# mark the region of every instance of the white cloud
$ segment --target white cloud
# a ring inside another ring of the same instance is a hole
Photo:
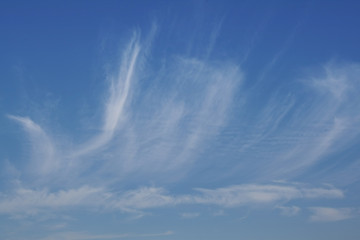
[[[215,211],[213,214],[213,216],[224,216],[225,214],[224,210],[217,210],[219,211]]]
[[[213,190],[205,189],[197,189],[203,194],[195,198],[195,201],[199,203],[206,203],[215,204],[226,207],[230,207],[246,205],[261,204],[272,204],[281,201],[288,201],[293,199],[310,198],[342,198],[343,194],[341,190],[335,189],[315,188],[304,188],[288,185],[290,186],[278,185],[236,185],[225,188],[221,188]],[[318,191],[318,194],[314,193]]]
[[[105,181],[118,182],[133,173],[143,176],[150,175],[154,178],[162,175],[166,182],[177,178],[185,173],[187,167],[193,164],[206,147],[208,142],[216,139],[228,122],[228,118],[232,109],[234,96],[243,78],[242,72],[237,64],[231,62],[221,63],[216,63],[194,57],[172,56],[165,56],[162,65],[158,67],[151,61],[152,57],[150,51],[154,33],[144,40],[140,38],[140,34],[136,32],[124,49],[121,60],[114,72],[108,74],[109,89],[104,95],[105,100],[100,118],[102,122],[98,123],[99,134],[95,134],[87,141],[77,144],[66,140],[61,141],[45,132],[41,126],[28,117],[8,116],[24,126],[31,140],[34,152],[33,158],[37,165],[29,164],[38,170],[38,174],[49,173],[44,182],[56,182],[60,185],[69,184],[70,178],[72,182],[83,182],[79,177],[85,172],[92,172],[91,176],[99,181]],[[67,136],[63,139],[77,138],[75,136]]]
[[[126,192],[117,199],[114,203],[114,208],[126,209],[130,208],[136,209],[140,209],[153,208],[177,204],[178,199],[171,196],[167,194],[163,188],[147,187],[146,187]]]
[[[148,39],[142,40],[136,32],[125,49],[115,72],[108,75],[109,88],[106,94],[101,119],[98,128],[100,132],[88,141],[78,145],[69,143],[55,144],[52,137],[30,118],[9,115],[10,118],[20,123],[28,133],[33,150],[32,165],[35,172],[48,175],[48,180],[54,179],[58,182],[65,182],[70,178],[77,183],[82,173],[92,171],[91,176],[101,181],[118,182],[135,173],[139,176],[150,176],[156,180],[160,179],[166,182],[179,179],[192,167],[196,172],[199,155],[214,142],[222,143],[222,136],[227,144],[217,148],[214,153],[217,157],[210,157],[205,164],[216,167],[221,155],[229,155],[228,168],[223,170],[223,175],[236,174],[255,169],[253,179],[244,179],[248,181],[270,180],[276,178],[290,178],[300,173],[334,153],[340,151],[360,133],[355,127],[359,122],[360,116],[354,116],[354,103],[360,100],[354,89],[360,89],[355,77],[360,71],[359,64],[339,64],[333,63],[325,65],[320,76],[315,77],[309,74],[301,91],[295,90],[286,94],[276,88],[255,110],[251,105],[261,86],[256,86],[245,93],[240,87],[244,79],[243,73],[238,64],[227,62],[217,63],[193,57],[173,56],[166,56],[158,68],[151,61],[151,46],[154,32]],[[235,108],[234,98],[241,95],[241,104]],[[229,116],[239,116],[234,123]],[[230,127],[227,133],[222,132],[226,127]]]
[[[355,217],[356,216],[355,211],[353,208],[339,208],[319,207],[310,207],[312,208],[308,208],[312,211],[312,216],[311,214],[310,219],[311,221],[320,222],[328,222],[339,221]]]
[[[194,212],[184,212],[186,213],[182,213],[179,215],[183,218],[188,218],[186,219],[191,218],[196,218],[200,216],[200,213]]]
[[[110,239],[137,238],[158,237],[173,235],[173,231],[165,231],[167,232],[157,233],[135,233],[113,234],[92,234],[81,232],[63,232],[55,233],[43,238],[40,239],[42,240],[58,240],[56,239],[63,240],[95,240]]]
[[[250,112],[250,117],[244,116],[240,121],[245,122],[244,127],[239,126],[238,132],[243,134],[234,144],[239,150],[238,158],[243,160],[238,163],[238,167],[232,170],[238,174],[251,171],[255,172],[253,178],[259,180],[267,181],[276,178],[292,178],[305,172],[321,162],[325,163],[334,156],[353,144],[360,133],[357,127],[360,122],[360,115],[355,103],[360,101],[358,92],[360,88],[358,78],[360,67],[359,63],[341,63],[332,62],[324,66],[317,72],[313,71],[308,73],[304,80],[298,81],[293,81],[294,86],[290,87],[282,85],[278,87],[273,85],[271,90],[262,90],[261,84],[246,94],[245,100],[246,102],[244,111]],[[253,109],[254,101],[259,101],[255,97],[258,91],[264,95],[263,103],[256,105],[257,109]],[[255,112],[252,117],[251,112]]]
[[[146,209],[165,207],[172,207],[178,205],[190,204],[195,205],[215,205],[228,208],[247,206],[261,206],[274,205],[296,199],[308,199],[317,198],[321,199],[332,198],[342,198],[343,194],[341,190],[332,188],[306,188],[289,185],[238,185],[215,189],[195,189],[195,193],[184,195],[178,195],[170,194],[162,188],[150,187],[145,187],[120,193],[111,192],[101,188],[93,188],[86,186],[77,189],[63,190],[55,192],[50,192],[43,190],[18,189],[11,194],[0,194],[0,213],[12,215],[35,215],[40,212],[53,211],[65,211],[76,208],[93,208],[105,211],[117,209],[126,212],[138,213]]]
[[[30,143],[32,150],[32,159],[31,157],[32,162],[28,166],[35,172],[39,174],[47,174],[52,172],[59,167],[59,160],[52,140],[40,126],[32,121],[30,118],[11,115],[8,115],[9,118],[21,124],[22,126],[28,134]]]
[[[46,190],[35,190],[20,188],[11,194],[0,194],[0,213],[14,215],[35,215],[43,211],[54,211],[63,209],[64,210],[75,207],[91,206],[95,207],[104,205],[106,200],[110,195],[101,189],[84,186],[77,189],[71,189],[66,191],[62,190],[55,192],[49,192]]]
[[[49,230],[57,230],[66,228],[68,225],[67,223],[60,223],[51,225],[48,226]]]
[[[137,95],[133,100],[137,103],[137,108],[129,109],[127,116],[131,116],[124,123],[128,138],[123,139],[129,144],[123,146],[122,152],[127,154],[120,154],[121,159],[125,159],[122,170],[152,172],[168,172],[172,170],[180,171],[185,164],[192,163],[204,147],[204,143],[215,138],[226,124],[235,91],[242,78],[242,74],[236,65],[229,64],[216,66],[200,60],[178,57],[174,62],[170,62],[168,66],[164,66],[165,70],[158,76],[155,85],[145,91],[140,89],[141,98]],[[168,85],[165,92],[162,86],[157,86],[157,82]]]
[[[321,197],[328,198],[342,198],[344,197],[344,193],[340,190],[335,188],[326,189],[322,188],[311,188],[309,189],[304,189],[303,188],[302,193],[305,198],[317,198]]]
[[[339,151],[359,134],[358,126],[360,114],[354,114],[354,103],[359,102],[357,77],[360,70],[359,64],[348,64],[341,66],[334,64],[325,66],[323,75],[317,78],[308,76],[309,84],[305,86],[306,95],[296,89],[286,94],[277,88],[269,89],[275,93],[260,97],[263,86],[255,86],[246,92],[239,88],[245,77],[238,64],[230,62],[215,62],[194,57],[166,56],[158,68],[151,61],[150,52],[152,37],[143,41],[136,32],[125,49],[115,72],[108,75],[109,86],[98,125],[100,132],[82,144],[57,144],[45,129],[28,117],[8,115],[9,118],[21,124],[27,133],[32,147],[31,166],[34,172],[42,177],[31,179],[24,188],[19,188],[12,193],[0,195],[0,213],[12,215],[26,215],[55,210],[60,211],[79,207],[109,209],[142,214],[141,210],[189,204],[197,205],[215,205],[221,208],[279,205],[278,209],[285,215],[296,215],[300,209],[294,206],[287,207],[280,205],[296,199],[344,198],[344,194],[339,188],[311,188],[286,183],[265,185],[257,184],[243,184],[214,189],[196,188],[193,193],[179,195],[170,193],[163,188],[155,187],[145,187],[118,193],[113,192],[107,188],[125,180],[124,188],[132,184],[135,178],[137,183],[153,179],[158,183],[176,181],[192,168],[195,178],[199,164],[209,164],[207,169],[213,168],[213,176],[236,174],[238,176],[245,171],[244,178],[245,182],[256,182],[277,178],[292,178],[298,173]],[[349,216],[344,209],[312,208],[314,214],[310,219],[317,221],[327,214],[338,220]],[[196,161],[203,151],[214,142],[222,145],[206,153],[213,156]],[[48,183],[49,190],[32,183],[34,179]],[[100,188],[78,187],[95,181]],[[13,172],[13,177],[21,176],[23,168]],[[220,160],[226,167],[220,172],[217,167]],[[241,103],[235,106],[234,98],[241,95]],[[229,159],[221,158],[222,154],[228,154]],[[308,92],[310,85],[316,91]],[[64,187],[63,191],[54,191],[60,187]],[[228,126],[227,132],[221,132]]]
[[[138,60],[141,49],[138,34],[134,33],[134,35],[130,41],[123,54],[117,74],[109,76],[110,85],[108,94],[109,94],[107,101],[104,107],[103,124],[101,134],[95,137],[75,151],[73,155],[77,157],[85,154],[89,154],[107,144],[113,137],[121,122],[125,120],[125,108],[128,103],[131,96],[132,86],[134,84]]]
[[[308,188],[298,187],[290,185],[286,186],[282,185],[236,185],[223,188],[213,189],[209,189],[197,188],[195,193],[186,195],[173,195],[169,194],[162,188],[157,188],[153,187],[147,188],[142,188],[129,191],[120,196],[115,202],[114,207],[122,209],[143,209],[173,206],[183,204],[207,204],[230,208],[234,207],[262,205],[274,204],[280,202],[285,202],[296,199],[331,198],[341,198],[344,196],[341,190],[332,188]]]
[[[352,78],[357,76],[360,72],[360,67],[356,64],[339,64],[333,61],[328,63],[323,66],[324,72],[325,73],[322,77],[314,78],[312,79],[312,83],[315,88],[323,93],[328,94],[333,97],[338,101],[346,100],[352,87],[354,87],[354,83]]]
[[[293,198],[297,198],[301,196],[299,190],[293,187],[270,185],[237,185],[229,187],[211,190],[207,189],[196,189],[203,194],[196,198],[196,202],[201,203],[216,204],[225,207],[232,207],[251,204],[265,204],[272,203],[276,202],[280,200],[289,200]]]
[[[287,216],[293,216],[297,215],[300,211],[301,210],[300,207],[296,206],[277,206],[276,208],[280,210],[282,215]]]

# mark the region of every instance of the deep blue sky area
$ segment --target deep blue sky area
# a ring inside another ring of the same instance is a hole
[[[356,1],[92,1],[0,1],[0,238],[6,240],[167,239],[171,240],[196,239],[327,239],[359,239],[360,203],[360,47],[360,3]]]

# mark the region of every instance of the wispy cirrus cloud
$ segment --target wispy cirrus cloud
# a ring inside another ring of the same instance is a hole
[[[39,125],[34,122],[28,117],[23,117],[11,115],[6,115],[11,119],[17,122],[23,127],[26,132],[28,136],[28,140],[30,144],[32,153],[30,159],[30,163],[27,164],[27,167],[31,169],[33,173],[42,175],[51,173],[59,167],[60,163],[56,152],[56,148],[54,145],[52,140],[44,130]]]
[[[50,135],[43,130],[41,126],[28,117],[11,116],[11,118],[21,123],[26,129],[37,152],[32,157],[40,162],[43,169],[57,168],[63,170],[48,177],[55,178],[59,181],[68,181],[69,177],[76,182],[77,177],[85,172],[92,171],[92,176],[116,182],[133,172],[149,174],[155,178],[157,172],[168,173],[177,171],[173,176],[182,175],[182,167],[191,165],[209,142],[221,133],[221,129],[227,124],[236,91],[243,79],[243,75],[238,65],[230,62],[226,63],[212,62],[208,60],[194,57],[174,56],[165,56],[163,63],[160,67],[148,61],[155,27],[149,38],[141,39],[139,32],[135,32],[129,43],[125,48],[119,64],[114,73],[109,73],[107,77],[110,86],[105,96],[106,100],[102,109],[102,122],[98,123],[99,134],[95,135],[89,140],[79,144],[65,143],[55,144]],[[73,138],[69,135],[67,139]]]
[[[310,73],[299,81],[294,81],[297,87],[289,89],[284,85],[265,88],[260,83],[253,88],[245,89],[242,83],[249,81],[237,62],[211,60],[211,51],[220,30],[216,29],[210,47],[205,47],[206,59],[193,55],[167,55],[159,57],[151,54],[155,32],[145,39],[136,31],[125,48],[115,71],[109,73],[107,79],[109,86],[105,93],[99,122],[92,122],[99,131],[87,140],[77,145],[71,142],[59,143],[51,133],[51,127],[44,127],[28,117],[8,115],[9,118],[20,124],[25,130],[32,148],[31,165],[35,176],[22,178],[24,186],[9,194],[2,193],[0,201],[0,212],[6,214],[35,214],[39,212],[84,207],[106,210],[113,209],[125,212],[140,212],[149,209],[189,204],[196,205],[216,205],[223,208],[249,206],[280,205],[296,199],[344,198],[343,192],[335,188],[313,188],[284,184],[256,184],[281,178],[290,179],[297,177],[348,146],[360,133],[356,127],[360,120],[355,102],[359,101],[357,76],[360,72],[359,64],[354,63],[340,64],[334,62],[323,66],[320,71]],[[254,184],[234,185],[218,189],[198,188],[187,194],[171,194],[162,187],[133,188],[152,181],[161,186],[186,178],[186,173],[191,172],[194,179],[207,173],[205,169],[212,169],[206,179],[225,178]],[[297,212],[298,208],[280,207],[281,212],[290,215]],[[121,187],[121,193],[110,191],[118,183]],[[40,179],[43,184],[38,186],[35,180]],[[67,139],[77,138],[69,135]]]
[[[244,100],[244,110],[249,113],[242,115],[243,126],[239,125],[237,132],[242,133],[242,136],[233,140],[231,146],[238,147],[239,159],[245,159],[238,163],[237,168],[233,168],[232,172],[248,174],[250,169],[257,173],[250,177],[254,179],[272,180],[278,178],[289,178],[311,172],[312,167],[325,162],[346,149],[359,135],[357,128],[360,118],[358,107],[354,103],[360,101],[358,91],[360,87],[357,77],[360,71],[359,63],[340,63],[333,61],[306,73],[299,81],[292,81],[297,87],[289,87],[285,85],[273,86],[270,94],[259,86],[249,90]],[[264,102],[256,105],[256,109],[252,108],[254,101],[259,101],[255,96],[262,93],[268,96]],[[349,159],[349,163],[356,160]]]
[[[355,117],[356,107],[353,103],[359,100],[355,90],[360,88],[356,78],[360,71],[357,63],[338,63],[334,61],[324,65],[319,71],[313,71],[296,83],[298,87],[290,90],[282,86],[273,86],[266,95],[261,84],[249,89],[242,89],[242,83],[250,80],[245,78],[242,69],[235,62],[210,60],[210,53],[204,58],[193,56],[167,55],[162,57],[160,64],[154,64],[151,52],[158,27],[154,27],[148,38],[141,38],[139,31],[134,33],[128,44],[124,48],[122,56],[114,72],[110,72],[107,77],[109,86],[102,109],[101,121],[94,124],[100,132],[81,144],[64,143],[55,144],[52,136],[31,118],[9,115],[10,118],[20,123],[28,133],[33,149],[33,161],[38,163],[38,172],[50,172],[54,169],[67,169],[52,176],[65,181],[71,176],[72,181],[85,172],[92,171],[92,176],[103,181],[117,182],[135,172],[137,175],[159,177],[161,173],[176,180],[185,173],[185,168],[195,170],[202,166],[196,164],[197,157],[210,145],[222,141],[227,144],[220,145],[206,163],[208,166],[217,165],[220,158],[226,155],[228,168],[223,171],[223,175],[228,176],[244,172],[254,172],[254,176],[249,176],[248,182],[286,178],[301,174],[334,153],[338,153],[360,133],[354,129],[360,120],[360,115]],[[220,29],[216,28],[212,46]],[[256,96],[263,93],[264,99],[257,100]]]
[[[124,121],[126,116],[125,107],[131,99],[131,94],[135,79],[139,56],[141,49],[138,33],[135,32],[122,56],[120,64],[118,68],[118,72],[112,75],[108,76],[110,84],[108,95],[103,111],[103,123],[100,135],[96,136],[88,142],[81,146],[74,153],[75,157],[91,153],[107,144],[114,136],[114,135],[119,128],[122,121]]]

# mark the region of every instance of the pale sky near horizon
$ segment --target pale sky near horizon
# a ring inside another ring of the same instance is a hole
[[[167,240],[308,239],[360,239],[360,76],[360,3],[352,1],[108,1],[0,1],[0,240],[161,239]]]

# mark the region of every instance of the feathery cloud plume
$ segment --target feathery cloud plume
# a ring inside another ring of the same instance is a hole
[[[31,161],[28,165],[28,167],[38,174],[42,175],[51,173],[59,167],[59,160],[56,154],[56,150],[51,139],[39,125],[33,122],[30,118],[11,115],[6,115],[11,119],[15,121],[20,124],[25,130],[27,132],[32,151]]]

